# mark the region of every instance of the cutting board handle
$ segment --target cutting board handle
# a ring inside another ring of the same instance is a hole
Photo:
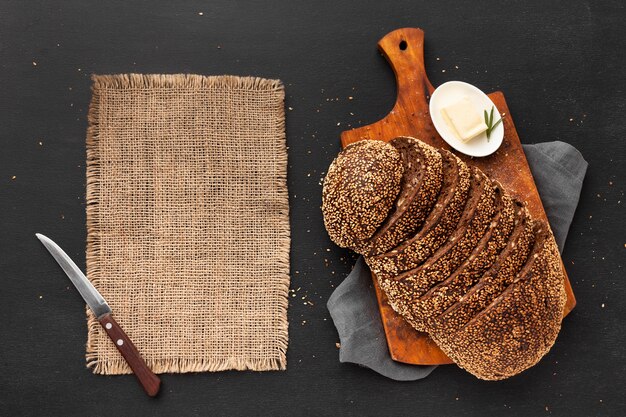
[[[422,105],[428,105],[428,99],[434,90],[434,88],[428,79],[426,74],[424,58],[424,32],[418,28],[401,28],[389,33],[378,42],[378,48],[388,61],[394,71],[397,83],[398,91],[398,100],[410,97],[402,97],[403,94],[410,94],[413,100],[420,99]]]
[[[434,88],[428,79],[426,74],[424,58],[424,32],[418,28],[402,28],[389,33],[378,42],[378,48],[393,69],[396,78],[397,88],[397,95],[396,102],[391,112],[381,120],[369,125],[342,132],[341,139],[344,147],[351,143],[364,139],[391,140],[394,136],[389,136],[391,126],[400,126],[403,134],[419,137],[427,141],[436,137],[436,132],[429,114],[429,100]]]

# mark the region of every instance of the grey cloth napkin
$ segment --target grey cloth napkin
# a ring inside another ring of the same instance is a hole
[[[389,353],[369,269],[361,256],[352,271],[336,289],[326,303],[340,338],[339,362],[348,362],[367,367],[389,378],[400,381],[410,381],[426,378],[437,366],[420,366],[403,364],[392,360]],[[567,143],[556,141],[523,146],[531,170],[559,248],[562,251],[579,199],[584,177],[588,164],[577,150]]]

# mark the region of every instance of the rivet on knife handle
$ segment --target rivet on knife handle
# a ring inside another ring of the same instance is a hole
[[[138,380],[146,392],[150,396],[155,396],[159,391],[161,381],[149,368],[130,339],[114,319],[111,314],[106,314],[98,319],[104,329],[133,371]]]

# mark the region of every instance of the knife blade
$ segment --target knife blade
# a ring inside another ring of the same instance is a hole
[[[155,396],[160,388],[160,379],[149,368],[135,346],[113,317],[111,309],[104,298],[67,254],[53,241],[44,235],[36,233],[36,236],[50,253],[73,283],[105,331],[131,368],[141,385],[149,396]]]

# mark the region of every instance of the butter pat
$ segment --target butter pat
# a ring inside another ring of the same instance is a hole
[[[445,121],[450,127],[461,141],[466,142],[486,131],[487,127],[481,115],[472,104],[467,97],[463,97],[462,99],[448,106],[442,108],[441,112]]]

